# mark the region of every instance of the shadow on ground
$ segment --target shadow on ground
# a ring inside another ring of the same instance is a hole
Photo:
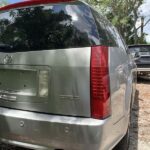
[[[130,139],[130,143],[129,150],[137,150],[138,148],[138,125],[139,111],[139,92],[140,91],[136,90],[135,97],[135,99],[131,115],[131,121],[130,132],[131,130]]]
[[[137,79],[138,84],[147,84],[145,85],[150,84],[150,78],[142,77],[138,77],[138,81]]]

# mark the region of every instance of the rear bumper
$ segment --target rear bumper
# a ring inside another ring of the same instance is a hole
[[[68,117],[43,114],[23,111],[4,108],[0,108],[0,140],[3,142],[12,144],[25,147],[36,149],[45,149],[50,148],[53,150],[57,149],[72,150],[100,150],[104,145],[104,140],[109,134],[107,135],[103,133],[104,128],[108,125],[109,119],[105,120],[98,120],[87,118]],[[107,147],[108,149],[108,144]]]

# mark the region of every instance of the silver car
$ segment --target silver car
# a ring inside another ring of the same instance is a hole
[[[89,5],[82,1],[66,0],[38,0],[34,1],[26,1],[6,6],[0,9],[0,142],[21,147],[36,149],[65,150],[109,150],[113,148],[123,150],[128,149],[130,116],[131,108],[134,100],[135,86],[136,82],[135,77],[136,67],[128,55],[126,45],[116,29],[99,13]]]

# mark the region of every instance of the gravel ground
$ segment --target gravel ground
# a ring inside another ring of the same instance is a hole
[[[138,82],[137,87],[135,100],[132,114],[131,129],[130,141],[130,145],[129,150],[150,150],[150,101],[150,80],[146,80],[140,79]],[[22,148],[20,148],[5,147],[0,146],[0,150],[26,150]]]
[[[130,150],[150,150],[150,80],[139,79],[137,86],[136,97],[135,96],[135,101],[132,114],[131,128],[130,145]]]

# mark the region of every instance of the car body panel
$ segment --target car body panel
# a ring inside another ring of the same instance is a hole
[[[112,115],[114,123],[115,123],[123,117],[128,114],[129,114],[130,108],[132,91],[134,80],[134,74],[135,70],[134,66],[132,67],[129,66],[130,62],[130,60],[127,53],[126,53],[125,49],[117,48],[110,48],[110,80],[111,94],[112,112],[113,110]],[[133,74],[132,72],[133,70]]]
[[[88,27],[85,31],[84,27],[82,31],[89,32],[88,37],[94,40],[87,46],[69,48],[73,46],[66,47],[44,49],[32,51],[31,49],[19,51],[18,50],[9,52],[1,51],[0,56],[0,70],[1,74],[0,81],[0,97],[0,141],[11,144],[36,149],[50,149],[55,150],[59,149],[66,150],[110,150],[117,145],[119,141],[123,138],[127,131],[130,115],[131,103],[133,103],[136,81],[136,66],[128,54],[126,46],[122,38],[111,24],[97,12],[87,4],[84,2],[74,2],[83,5],[87,8],[82,15],[79,13],[81,17],[89,18],[84,23],[84,25],[90,22],[92,25]],[[100,46],[104,45],[108,47],[108,54],[110,90],[111,114],[106,119],[92,119],[91,114],[90,71],[91,55],[92,46]],[[45,98],[38,95],[40,71],[46,71],[48,74],[48,94]],[[102,21],[103,29],[98,31],[101,26],[101,19]],[[75,3],[69,2],[69,6]],[[101,31],[105,36],[101,37]],[[90,12],[90,16],[86,14]],[[75,17],[76,21],[79,18]],[[75,43],[80,43],[80,39],[79,41]]]
[[[49,94],[47,98],[42,98],[37,95],[33,96],[33,95],[30,96],[16,95],[16,101],[0,100],[0,105],[6,107],[31,111],[37,111],[47,113],[66,115],[83,116],[90,117],[90,62],[90,58],[91,48],[85,48],[64,49],[60,50],[50,50],[31,52],[25,52],[6,54],[8,53],[1,53],[0,60],[2,61],[6,55],[12,56],[13,62],[11,65],[5,65],[1,64],[0,67],[1,69],[12,70],[12,72],[17,69],[21,72],[25,70],[34,70],[38,72],[40,70],[49,70]],[[1,80],[1,90],[7,90],[2,84],[14,84],[14,88],[12,85],[12,88],[9,86],[10,90],[17,89],[18,86],[26,84],[26,87],[30,85],[23,80],[20,84],[18,79],[15,80],[8,80],[8,83],[4,83]],[[7,78],[13,79],[11,72]],[[19,73],[13,78],[19,78]],[[20,75],[24,77],[24,74]],[[37,87],[38,85],[38,79],[37,81]],[[36,73],[35,76],[36,78]],[[12,95],[14,94],[9,94]]]
[[[0,131],[0,141],[14,145],[17,145],[30,148],[43,149],[50,149],[54,150],[56,149],[79,150],[84,150],[82,149],[91,150],[99,150],[103,149],[105,150],[112,149],[115,145],[113,144],[117,143],[120,138],[122,138],[125,133],[127,124],[128,117],[121,119],[117,124],[113,125],[110,117],[104,120],[100,120],[88,118],[72,117],[52,115],[37,113],[24,111],[5,108],[0,107],[0,118],[1,122]]]

